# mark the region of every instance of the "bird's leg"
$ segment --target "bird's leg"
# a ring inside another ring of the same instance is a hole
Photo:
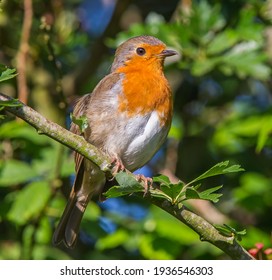
[[[149,187],[153,182],[152,178],[148,177],[145,177],[145,176],[141,174],[137,174],[136,177],[137,181],[141,183],[142,181],[144,185],[144,196],[146,195],[149,189]]]
[[[112,167],[113,165],[113,169],[112,173],[114,177],[118,172],[126,170],[125,169],[125,167],[122,162],[120,158],[116,157],[114,157],[111,162]]]

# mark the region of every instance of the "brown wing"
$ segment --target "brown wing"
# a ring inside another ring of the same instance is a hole
[[[76,178],[68,202],[53,238],[54,243],[57,244],[63,241],[67,247],[73,247],[76,241],[78,234],[81,220],[90,198],[95,193],[100,192],[105,182],[105,177],[103,172],[96,166],[79,154],[75,152],[75,160]],[[111,130],[114,124],[109,123],[116,120],[116,116],[113,116],[113,107],[116,100],[116,96],[119,92],[116,86],[118,79],[120,80],[119,74],[110,74],[101,81],[92,94],[88,94],[79,99],[74,109],[73,114],[75,118],[78,118],[85,115],[88,119],[89,127],[82,133],[77,125],[73,123],[71,125],[70,131],[78,135],[82,135],[86,140],[98,147],[102,148],[105,137]],[[104,112],[103,117],[101,116],[101,112]]]
[[[78,100],[74,108],[73,114],[75,118],[78,118],[86,114],[86,112],[88,104],[90,101],[91,94],[86,94]],[[77,174],[78,172],[83,159],[83,156],[75,152],[75,156],[74,154],[75,160],[75,170]],[[78,135],[82,135],[82,133],[79,127],[79,126],[72,122],[71,124],[70,131]],[[86,138],[84,134],[84,138]]]

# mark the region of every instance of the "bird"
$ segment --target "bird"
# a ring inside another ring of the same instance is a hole
[[[73,113],[75,118],[86,117],[88,125],[83,134],[84,139],[102,150],[116,165],[118,170],[124,168],[132,172],[146,164],[159,149],[166,139],[171,125],[173,110],[173,102],[172,93],[169,83],[164,74],[164,61],[166,57],[178,54],[175,50],[168,49],[162,41],[155,37],[148,35],[141,35],[129,39],[120,45],[116,50],[110,73],[99,82],[92,92],[81,97],[75,105]],[[76,174],[73,186],[65,209],[53,236],[53,242],[56,246],[62,242],[69,248],[73,248],[78,238],[82,218],[87,205],[94,194],[101,194],[107,179],[104,174],[96,165],[79,154],[75,152],[75,168]],[[70,131],[78,135],[82,135],[80,128],[72,122]]]

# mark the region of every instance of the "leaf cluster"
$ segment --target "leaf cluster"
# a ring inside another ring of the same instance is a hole
[[[67,258],[67,256],[54,248],[47,247],[46,244],[51,244],[52,232],[52,218],[60,215],[65,203],[65,199],[56,194],[61,185],[61,180],[67,179],[74,171],[73,159],[69,155],[67,149],[47,137],[37,134],[34,128],[25,123],[10,120],[0,125],[0,185],[1,201],[0,212],[1,226],[4,234],[10,238],[10,249],[6,251],[1,249],[0,258],[13,258],[17,259],[22,258],[26,259],[33,258],[44,258],[49,255],[53,258]],[[11,157],[8,152],[11,148],[16,157]]]
[[[182,10],[177,14],[175,19],[171,23],[167,24],[163,18],[153,12],[146,20],[145,24],[136,24],[132,26],[128,32],[120,33],[117,39],[117,45],[121,41],[138,34],[149,34],[157,36],[167,43],[167,45],[174,47],[181,52],[182,58],[177,64],[180,69],[186,69],[194,76],[200,77],[217,71],[226,76],[236,75],[240,78],[252,77],[262,80],[267,80],[271,74],[271,70],[268,64],[268,56],[260,50],[265,47],[265,43],[263,33],[265,29],[265,25],[260,22],[256,22],[257,10],[253,5],[249,5],[245,8],[241,9],[237,21],[230,23],[228,22],[222,12],[222,5],[219,4],[211,5],[208,1],[204,0],[192,6],[192,10],[188,13]],[[112,40],[108,44],[115,44]]]
[[[245,171],[238,165],[229,165],[229,161],[225,161],[217,164],[199,176],[188,183],[184,183],[180,181],[175,184],[170,182],[170,179],[165,175],[161,175],[153,177],[153,183],[150,189],[150,195],[154,197],[168,200],[172,205],[177,204],[189,199],[199,199],[211,201],[215,203],[218,202],[222,194],[215,192],[222,188],[222,186],[218,186],[206,189],[207,190],[201,191],[199,190],[201,185],[199,182],[207,178],[220,175],[223,175],[236,172]],[[127,172],[121,172],[116,175],[115,178],[119,185],[111,188],[104,195],[109,198],[117,197],[134,193],[139,192],[144,192],[148,191],[130,174],[125,173]]]
[[[16,73],[16,69],[12,68],[8,68],[8,67],[2,64],[0,64],[0,83],[4,81],[6,81],[13,78],[19,74]]]

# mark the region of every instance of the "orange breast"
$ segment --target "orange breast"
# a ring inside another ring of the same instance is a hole
[[[145,115],[155,110],[158,112],[160,120],[161,126],[168,125],[170,124],[172,116],[172,94],[168,82],[163,73],[161,61],[150,61],[145,64],[141,63],[137,63],[135,60],[130,62],[130,64],[118,69],[117,72],[124,74],[123,85],[123,94],[119,96],[119,112],[126,112],[128,116],[134,116],[138,114]]]

